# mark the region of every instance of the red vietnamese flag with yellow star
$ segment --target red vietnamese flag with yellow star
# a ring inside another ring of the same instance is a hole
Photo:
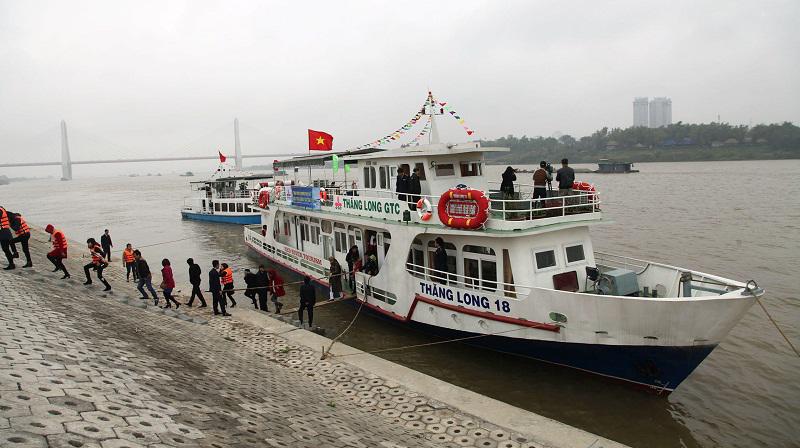
[[[308,129],[309,150],[320,150],[327,151],[332,150],[333,136],[327,133],[319,131]]]

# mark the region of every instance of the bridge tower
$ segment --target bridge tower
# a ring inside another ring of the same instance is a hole
[[[235,167],[237,171],[242,171],[242,156],[240,143],[239,128],[239,123],[238,118],[235,118],[234,123],[235,145]]]
[[[72,180],[72,167],[69,149],[67,130],[66,124],[63,119],[60,124],[61,126],[61,152],[62,158],[61,162],[62,168],[62,176],[61,181],[67,181]]]

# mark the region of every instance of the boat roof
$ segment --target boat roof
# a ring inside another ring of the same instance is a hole
[[[392,149],[377,153],[366,154],[358,157],[348,156],[344,160],[387,158],[400,158],[412,156],[430,156],[434,157],[479,152],[508,152],[511,148],[499,147],[482,147],[479,142],[469,142],[460,144],[444,143],[438,143],[415,146],[409,146]]]
[[[260,174],[246,174],[229,176],[216,178],[212,178],[200,181],[195,181],[189,182],[192,184],[203,184],[210,183],[227,182],[241,180],[251,180],[270,179],[274,178],[272,174],[262,173]]]
[[[324,166],[326,161],[332,161],[334,154],[340,158],[355,156],[361,156],[374,153],[386,152],[386,150],[381,148],[365,148],[365,149],[334,152],[328,152],[306,156],[295,157],[281,161],[274,162],[273,165],[277,168],[287,168],[312,166]]]

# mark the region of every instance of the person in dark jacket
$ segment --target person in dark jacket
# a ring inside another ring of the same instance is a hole
[[[219,260],[212,260],[212,269],[208,272],[209,280],[209,289],[212,294],[213,300],[212,299],[213,313],[214,315],[231,316],[226,311],[226,301],[222,295],[222,288],[220,280],[219,264]]]
[[[194,301],[195,297],[197,297],[201,303],[200,308],[207,307],[207,306],[200,287],[201,283],[201,274],[202,272],[200,266],[194,262],[192,258],[188,258],[187,263],[189,266],[189,281],[192,286],[192,290],[190,298],[186,305],[191,307]]]
[[[406,201],[407,197],[406,193],[409,193],[410,179],[404,171],[402,167],[399,167],[396,182],[396,191],[398,194],[398,200],[402,201]]]
[[[411,196],[409,197],[410,207],[411,210],[416,210],[418,202],[421,196],[421,180],[418,174],[420,169],[414,168],[411,175],[409,183],[409,192]]]
[[[166,258],[162,260],[162,279],[161,288],[167,304],[162,308],[171,308],[171,302],[175,304],[176,311],[178,309],[180,304],[176,301],[172,295],[175,285],[174,277],[170,261]]]
[[[445,272],[448,272],[447,254],[444,246],[444,242],[441,237],[437,237],[435,240],[436,249],[434,255],[434,270],[438,272],[433,272],[434,281],[444,284],[447,282]]]
[[[351,292],[355,292],[355,280],[354,265],[356,261],[361,258],[359,253],[358,246],[353,245],[350,249],[346,256],[346,260],[348,267],[348,282]]]
[[[503,199],[506,200],[514,199],[514,183],[517,179],[516,177],[515,170],[509,165],[502,174],[502,180],[501,184],[500,189],[503,195]]]
[[[138,249],[134,251],[134,257],[136,261],[137,270],[139,274],[139,278],[137,288],[142,295],[142,299],[145,300],[149,299],[149,298],[144,289],[145,285],[152,295],[157,305],[158,300],[158,296],[152,285],[152,275],[149,269],[149,267],[146,261],[142,256],[141,252]]]
[[[562,166],[558,171],[557,169],[556,180],[559,185],[559,196],[568,196],[572,195],[572,187],[575,180],[575,174],[573,168],[568,166],[568,159],[565,158],[561,160]]]
[[[104,253],[104,257],[109,263],[111,260],[111,249],[113,245],[108,229],[105,229],[104,233],[101,237],[101,245]]]
[[[256,296],[257,292],[256,287],[256,275],[249,270],[251,269],[245,269],[244,274],[244,280],[246,287],[244,294],[246,297],[250,298],[255,309],[258,309],[258,305],[256,301]]]
[[[305,276],[299,292],[300,296],[300,305],[298,310],[298,314],[301,325],[303,324],[303,311],[307,309],[309,327],[313,326],[313,310],[316,300],[315,289],[311,283],[311,279],[309,276]]]
[[[255,279],[256,293],[258,297],[258,306],[261,311],[268,312],[268,293],[269,277],[264,265],[260,265],[258,271],[255,275]]]
[[[329,300],[333,301],[342,297],[342,275],[343,275],[341,266],[338,262],[335,257],[331,256],[329,259],[330,265],[330,274],[329,279],[330,293]]]

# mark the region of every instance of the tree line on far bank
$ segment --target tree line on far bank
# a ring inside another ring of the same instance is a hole
[[[510,153],[486,153],[490,162],[505,163],[534,164],[540,160],[557,161],[566,156],[575,162],[595,162],[601,158],[635,162],[661,161],[723,160],[774,159],[800,158],[800,127],[788,122],[780,124],[762,124],[751,127],[743,125],[734,126],[727,123],[686,124],[680,122],[659,128],[635,127],[610,129],[606,127],[578,139],[568,135],[557,137],[516,137],[512,135],[494,140],[482,140],[483,146],[511,147]]]

